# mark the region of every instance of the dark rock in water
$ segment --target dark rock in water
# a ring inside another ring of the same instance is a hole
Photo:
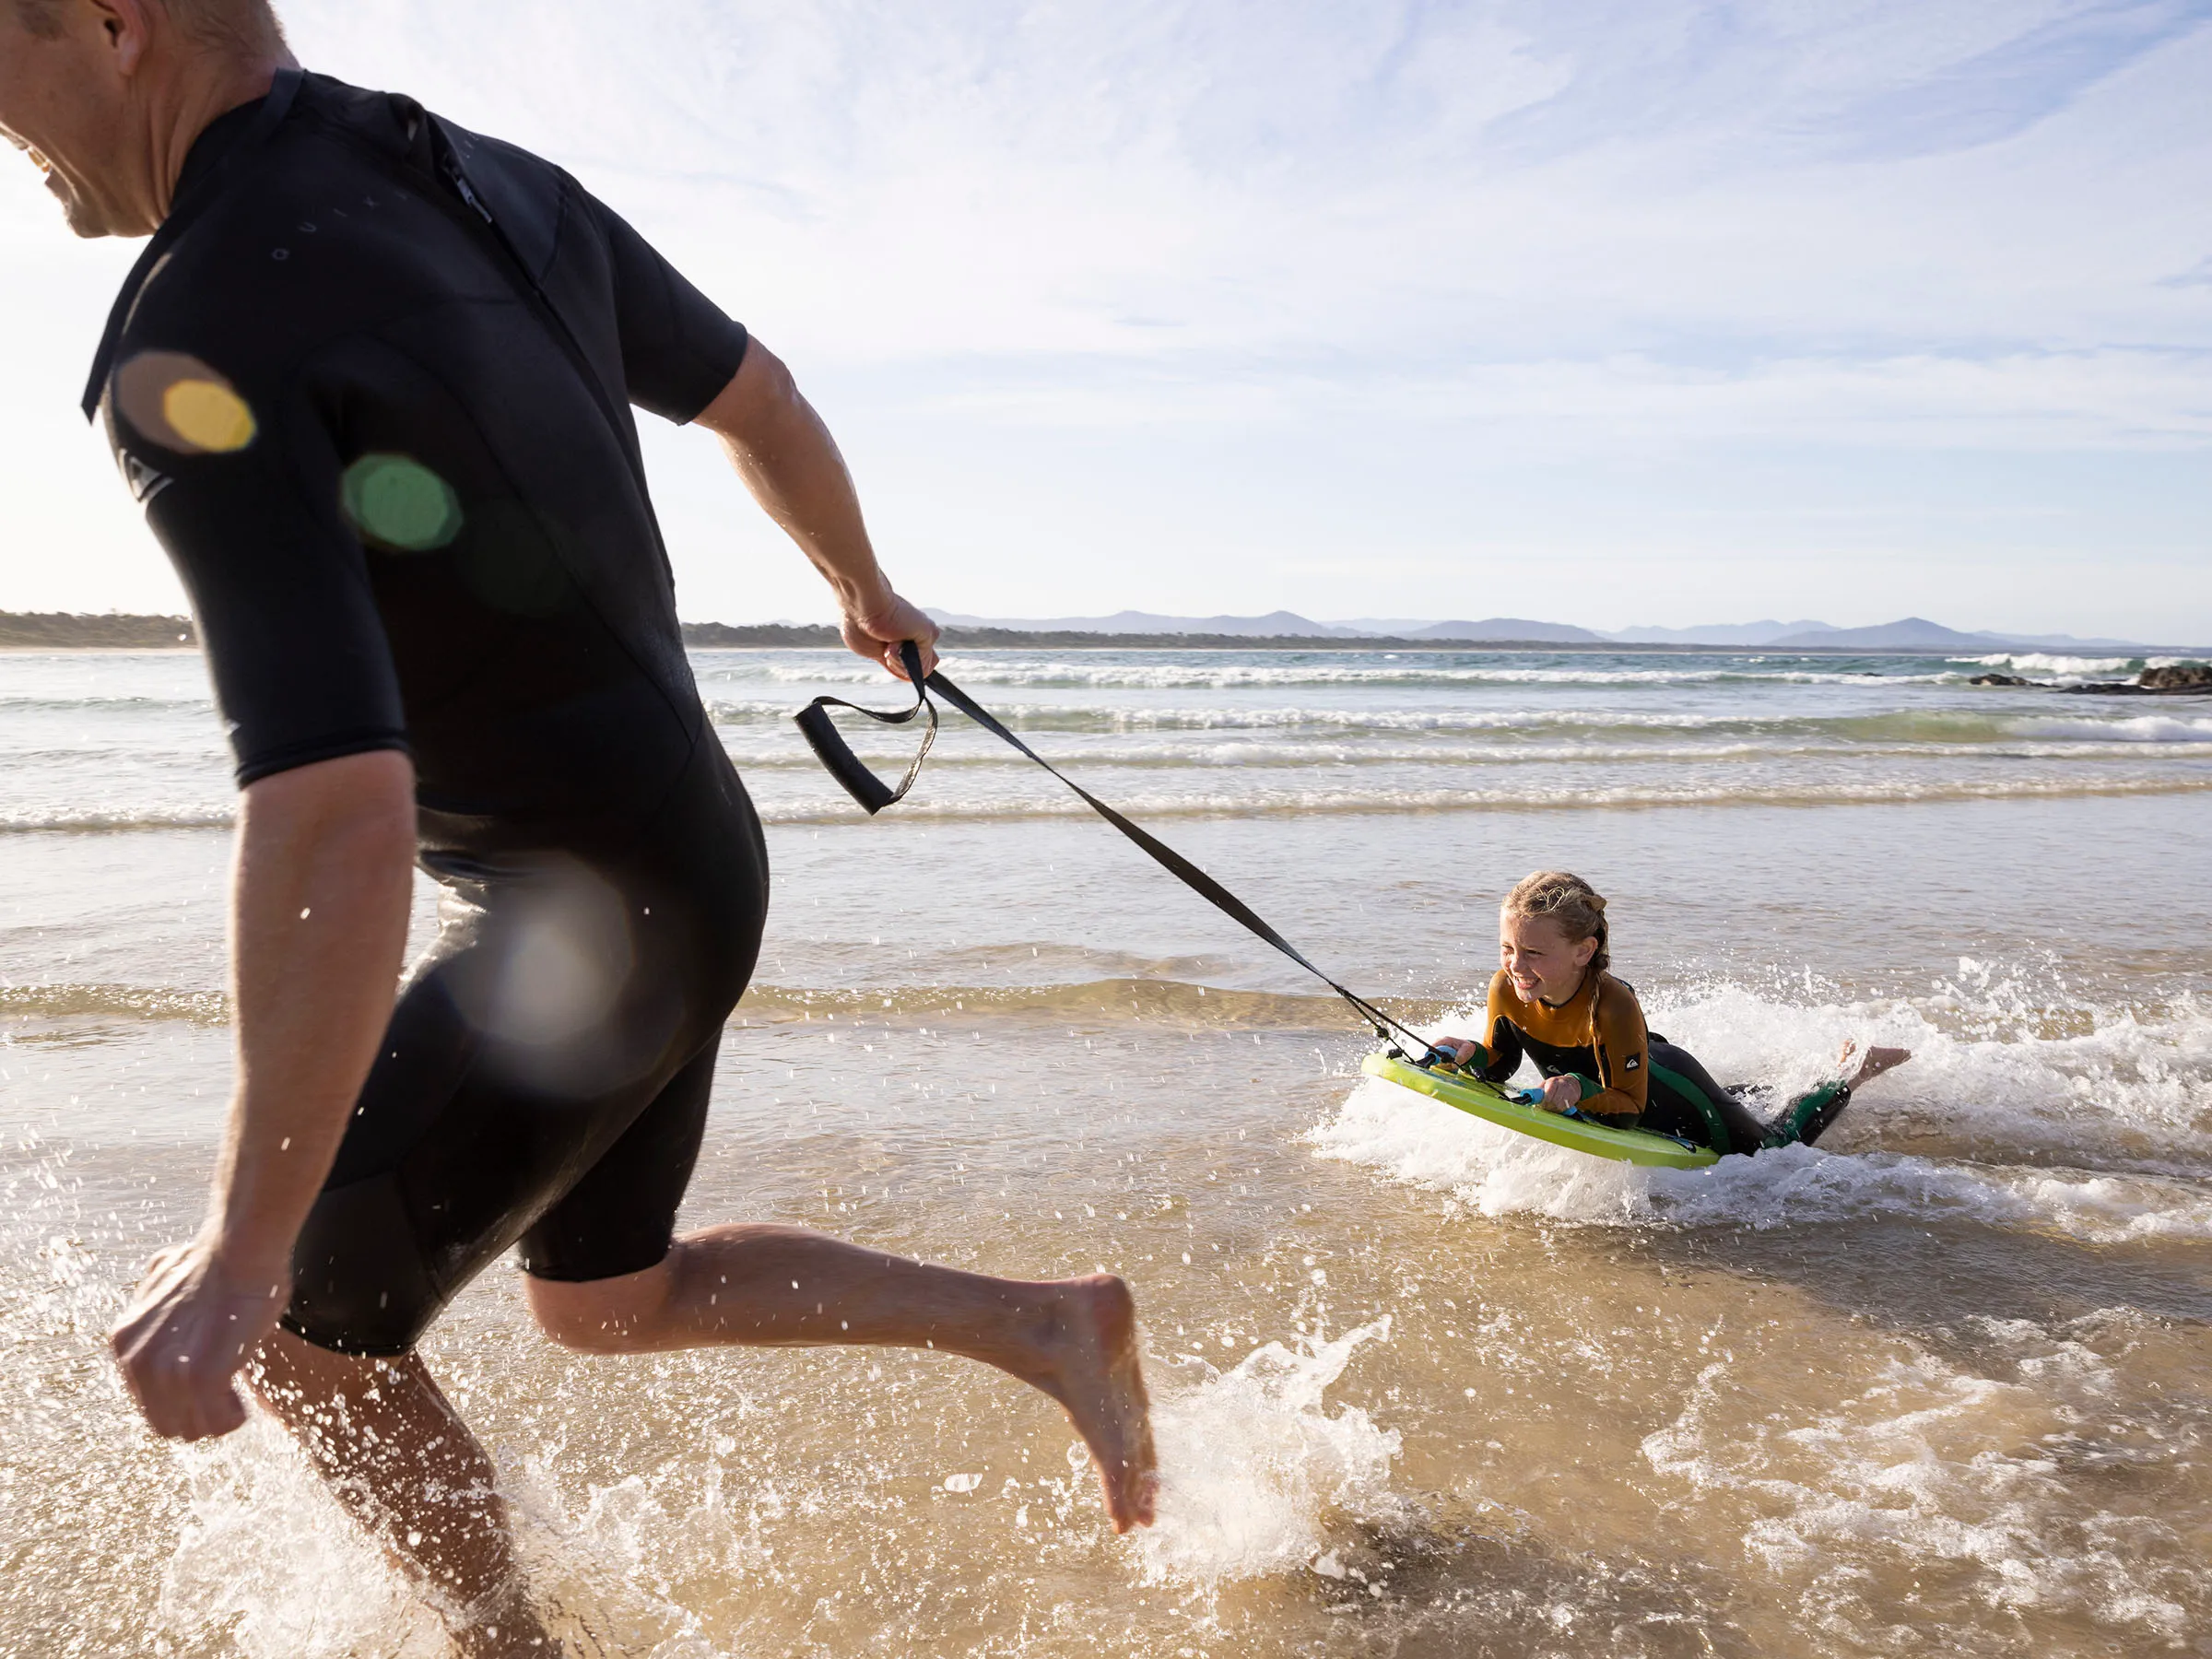
[[[2212,695],[2212,668],[2200,664],[2144,669],[2135,681],[2090,682],[2056,688],[2067,693],[2114,696]]]
[[[2146,668],[2139,676],[2137,684],[2141,688],[2164,691],[2183,690],[2212,691],[2212,665],[2194,664]]]
[[[2035,683],[2024,677],[1994,672],[1974,677],[1968,682],[1973,686],[2026,687]]]

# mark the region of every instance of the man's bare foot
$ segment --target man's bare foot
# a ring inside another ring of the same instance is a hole
[[[1051,1334],[1041,1344],[1043,1369],[1027,1379],[1060,1402],[1088,1448],[1100,1476],[1105,1503],[1117,1534],[1154,1522],[1157,1484],[1156,1455],[1148,1421],[1148,1401],[1142,1376],[1134,1299],[1126,1284],[1115,1275],[1100,1274],[1061,1282]]]
[[[1866,1051],[1856,1070],[1848,1078],[1848,1085],[1854,1092],[1866,1083],[1909,1061],[1912,1056],[1910,1050],[1891,1047],[1875,1047]],[[1857,1044],[1853,1041],[1846,1042],[1839,1062],[1840,1068],[1848,1066]]]
[[[453,1652],[458,1659],[565,1659],[571,1650],[546,1633],[534,1619],[525,1624],[512,1626],[481,1625],[453,1635]]]

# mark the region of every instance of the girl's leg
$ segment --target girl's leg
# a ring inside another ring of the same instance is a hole
[[[1902,1048],[1878,1048],[1869,1049],[1856,1069],[1841,1081],[1828,1083],[1793,1100],[1774,1122],[1771,1132],[1776,1145],[1815,1144],[1841,1113],[1860,1087],[1911,1059],[1911,1052]],[[1847,1041],[1839,1058],[1838,1072],[1847,1071],[1857,1044]]]
[[[1703,1103],[1689,1098],[1676,1103],[1677,1111],[1692,1113],[1707,1126],[1704,1137],[1724,1154],[1752,1154],[1771,1144],[1769,1126],[1759,1120],[1735,1096],[1713,1080],[1695,1056],[1669,1042],[1655,1040],[1650,1044],[1649,1061],[1653,1068],[1648,1086],[1651,1095],[1681,1093],[1692,1089],[1704,1097]]]
[[[1867,1050],[1854,1072],[1850,1073],[1846,1085],[1854,1091],[1878,1077],[1904,1064],[1912,1057],[1911,1051],[1893,1047],[1875,1047]],[[1840,1072],[1849,1068],[1852,1057],[1857,1047],[1856,1041],[1846,1041],[1839,1059],[1838,1067]]]

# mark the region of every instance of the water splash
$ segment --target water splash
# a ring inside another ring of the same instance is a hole
[[[1940,1642],[1929,1626],[1947,1622],[1935,1603],[2020,1612],[2073,1610],[2138,1642],[2181,1645],[2191,1616],[2187,1546],[2156,1512],[2122,1504],[2083,1522],[2076,1517],[2082,1477],[2095,1467],[2126,1467],[2137,1484],[2155,1485],[2186,1455],[2138,1401],[2130,1401],[2098,1345],[2129,1342],[2135,1316],[2109,1312],[2052,1332],[2027,1321],[1975,1321],[1990,1365],[1955,1365],[1910,1342],[1898,1345],[1872,1373],[1838,1377],[1839,1400],[1823,1410],[1777,1409],[1759,1381],[1722,1360],[1704,1369],[1681,1416],[1641,1443],[1653,1472],[1683,1488],[1688,1507],[1715,1511],[1714,1523],[1742,1537],[1745,1553],[1784,1583],[1796,1583],[1824,1623],[1878,1627],[1903,1618]],[[1892,1583],[1910,1582],[1918,1608],[1867,1605],[1865,1564],[1888,1560]],[[1836,1571],[1840,1556],[1862,1570]]]
[[[1856,1101],[1821,1148],[1792,1147],[1693,1171],[1644,1171],[1547,1146],[1374,1079],[1364,1079],[1307,1139],[1325,1156],[1369,1166],[1488,1216],[1526,1213],[1575,1223],[1771,1227],[1888,1214],[1939,1216],[2104,1244],[2150,1238],[2212,1239],[2212,1204],[2202,1177],[2212,1158],[2212,1014],[2190,993],[2154,1011],[2087,1006],[2033,977],[1962,959],[1959,972],[1914,1000],[1830,1002],[1724,982],[1649,1001],[1653,1022],[1691,1049],[1720,1077],[1765,1077],[1783,1095],[1819,1082],[1845,1036],[1912,1048],[1915,1060]],[[1437,1031],[1470,1029],[1478,1018],[1464,1013],[1438,1023]],[[1885,1139],[1914,1148],[1885,1151]]]
[[[1346,1406],[1330,1415],[1323,1400],[1364,1342],[1389,1339],[1388,1316],[1326,1342],[1302,1342],[1298,1349],[1269,1342],[1225,1373],[1192,1358],[1181,1363],[1204,1374],[1195,1390],[1160,1399],[1154,1421],[1165,1477],[1157,1524],[1136,1537],[1146,1582],[1211,1585],[1273,1573],[1312,1559],[1324,1546],[1324,1525],[1334,1513],[1371,1514],[1390,1504],[1387,1474],[1402,1445],[1399,1431],[1380,1427],[1360,1408]]]
[[[453,1651],[444,1619],[426,1592],[402,1576],[378,1544],[347,1515],[275,1421],[256,1412],[235,1436],[173,1453],[186,1490],[185,1516],[161,1585],[156,1628],[189,1653],[212,1649],[245,1659],[448,1659]],[[759,1561],[760,1509],[774,1507],[772,1494],[753,1494],[749,1505],[724,1498],[719,1465],[707,1464],[703,1489],[688,1503],[666,1504],[653,1483],[638,1476],[592,1489],[579,1514],[565,1510],[548,1463],[531,1457],[502,1478],[534,1602],[552,1630],[575,1654],[638,1653],[648,1659],[714,1659],[717,1651],[667,1591],[672,1581],[702,1572],[742,1579]]]
[[[1964,659],[1983,667],[2011,668],[2021,674],[2044,673],[2070,679],[2113,676],[2134,670],[2144,659],[2128,656],[2091,657],[2029,652],[2025,653],[1999,653]]]
[[[415,1594],[306,1465],[274,1421],[256,1413],[238,1433],[205,1446],[182,1448],[173,1454],[187,1492],[186,1516],[161,1585],[158,1614],[159,1630],[193,1652],[219,1631],[241,1659],[347,1659],[369,1652],[396,1659],[445,1659],[451,1651],[441,1618]]]

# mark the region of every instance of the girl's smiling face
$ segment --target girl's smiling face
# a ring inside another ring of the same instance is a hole
[[[1586,971],[1599,946],[1595,936],[1571,942],[1559,922],[1551,916],[1501,914],[1500,924],[1500,964],[1524,1001],[1538,999],[1556,1006],[1571,998],[1580,988]]]

